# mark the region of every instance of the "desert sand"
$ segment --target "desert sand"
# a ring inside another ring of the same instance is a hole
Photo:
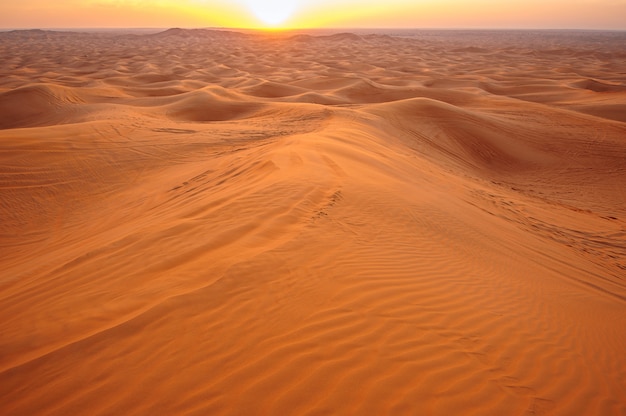
[[[594,32],[528,32],[424,31],[389,33],[266,34],[174,29],[154,34],[81,33],[19,30],[0,35],[0,415],[540,415],[626,415],[626,33]]]

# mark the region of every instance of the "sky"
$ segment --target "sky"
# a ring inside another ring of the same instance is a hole
[[[313,28],[487,28],[510,29],[579,29],[626,30],[626,0],[371,0],[367,1],[347,0],[54,0],[0,0],[0,28],[142,28],[205,27],[296,29]]]

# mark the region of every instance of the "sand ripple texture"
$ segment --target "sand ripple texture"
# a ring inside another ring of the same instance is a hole
[[[10,415],[625,415],[626,407],[626,34],[593,32],[404,32],[396,34],[261,34],[175,29],[160,33],[136,35],[23,31],[0,33],[0,414]]]

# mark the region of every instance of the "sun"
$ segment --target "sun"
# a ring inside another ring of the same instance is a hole
[[[296,10],[297,5],[295,0],[246,0],[246,4],[259,20],[269,27],[278,27],[288,20]]]

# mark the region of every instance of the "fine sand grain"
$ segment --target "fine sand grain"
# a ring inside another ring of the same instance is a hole
[[[0,32],[0,415],[540,415],[626,415],[626,33],[405,31],[401,34],[270,35],[174,29],[150,36],[38,31]]]

